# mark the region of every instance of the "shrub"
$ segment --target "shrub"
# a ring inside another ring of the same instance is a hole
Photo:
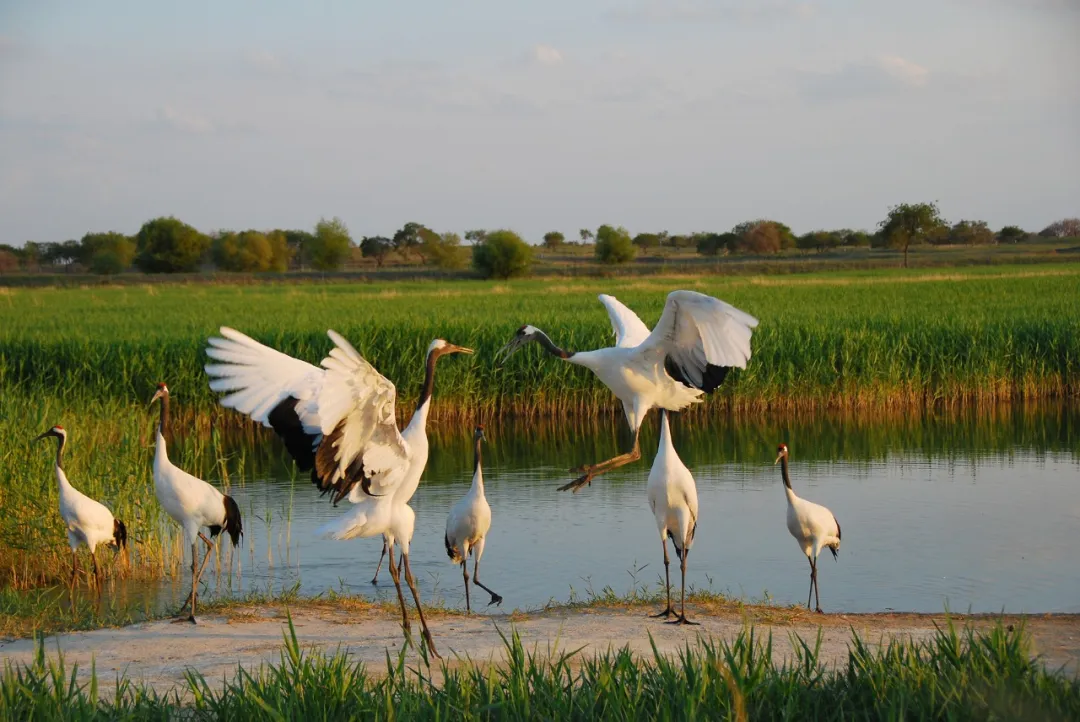
[[[103,274],[114,274],[122,272],[131,266],[136,254],[136,244],[130,237],[118,232],[106,232],[104,233],[87,233],[80,241],[82,260],[94,273]]]
[[[6,250],[0,250],[0,273],[10,273],[18,270],[19,265],[18,258],[14,253]]]
[[[315,232],[308,240],[308,247],[305,251],[305,255],[315,269],[326,271],[337,270],[341,268],[345,261],[349,257],[352,246],[352,241],[346,226],[340,218],[336,217],[330,220],[321,219],[315,228]]]
[[[194,228],[171,216],[154,219],[144,223],[136,236],[136,265],[145,272],[152,273],[190,272],[197,270],[210,245],[210,239]]]
[[[595,256],[598,261],[609,264],[620,264],[632,261],[636,254],[636,250],[629,233],[624,227],[617,228],[604,224],[596,231]]]
[[[529,271],[532,259],[532,248],[517,234],[509,230],[498,230],[486,234],[483,240],[473,246],[473,266],[485,277],[507,278],[526,275]]]

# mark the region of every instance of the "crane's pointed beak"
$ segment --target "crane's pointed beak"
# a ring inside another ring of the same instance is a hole
[[[159,388],[154,394],[149,402],[148,407],[153,405],[153,403],[163,396],[162,392]]]
[[[779,454],[774,462],[774,465],[780,462],[783,457],[782,453],[780,456]]]
[[[474,350],[466,347],[456,346],[458,345],[451,344],[449,349],[451,353],[463,353],[471,355],[474,354]]]
[[[52,433],[51,429],[47,431],[40,434],[33,439],[33,441],[37,441],[45,438],[51,435]]]
[[[519,336],[515,336],[495,354],[496,360],[509,358],[515,351],[523,345],[525,341],[524,337]]]

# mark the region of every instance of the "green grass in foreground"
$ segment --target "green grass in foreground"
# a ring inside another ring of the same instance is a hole
[[[190,670],[181,689],[159,691],[119,678],[107,693],[96,674],[84,685],[62,659],[48,659],[42,644],[32,665],[18,666],[6,662],[0,686],[0,716],[6,719],[35,720],[195,719],[220,720],[482,719],[487,720],[540,719],[752,719],[827,720],[866,719],[1061,720],[1080,718],[1080,680],[1047,670],[1031,656],[1021,628],[1009,631],[1000,626],[984,633],[947,627],[927,642],[894,641],[880,648],[855,637],[846,664],[827,670],[819,658],[819,643],[796,640],[794,661],[774,661],[771,637],[762,640],[751,627],[731,641],[701,639],[674,656],[637,657],[627,648],[581,659],[574,649],[551,654],[527,650],[515,632],[505,638],[507,663],[495,666],[481,663],[442,669],[442,682],[434,683],[426,667],[409,668],[404,655],[387,659],[386,675],[375,676],[341,650],[331,654],[305,652],[290,621],[279,662],[251,670],[240,669],[221,685]]]
[[[587,415],[614,409],[617,403],[588,371],[541,356],[533,347],[500,364],[494,354],[522,323],[536,324],[569,349],[589,349],[611,344],[613,332],[597,293],[613,293],[650,324],[656,323],[669,291],[685,287],[715,295],[759,317],[749,368],[734,375],[703,407],[764,408],[864,407],[1060,396],[1075,392],[1080,364],[1080,265],[807,274],[796,277],[714,277],[493,282],[331,283],[319,285],[152,286],[79,289],[5,289],[0,297],[0,388],[65,402],[80,398],[145,403],[157,381],[168,380],[178,407],[199,413],[219,410],[204,373],[206,338],[228,324],[284,351],[317,364],[330,348],[326,327],[342,332],[399,389],[399,406],[407,408],[420,389],[423,353],[432,338],[441,337],[477,349],[476,356],[449,359],[441,363],[434,416],[506,412],[528,415],[564,414]]]

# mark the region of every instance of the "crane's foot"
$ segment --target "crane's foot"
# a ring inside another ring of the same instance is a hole
[[[689,620],[683,615],[676,615],[676,619],[666,622],[667,624],[678,625],[700,626],[700,623],[694,622]]]
[[[178,609],[177,613],[178,615],[182,614],[184,610],[191,606],[193,594],[189,593],[188,597],[182,606]]]
[[[433,642],[432,636],[428,630],[424,628],[423,635],[428,654],[437,659],[441,659],[441,655],[437,651]]]
[[[576,493],[582,488],[588,485],[591,486],[592,475],[587,473],[575,480],[562,486],[558,487],[558,491],[565,491],[570,490]]]
[[[569,469],[569,473],[575,474],[590,473],[594,470],[593,466],[588,464],[585,464]]]
[[[503,602],[503,598],[498,594],[492,593],[491,595],[491,599],[488,604],[489,607],[493,604],[499,606]]]
[[[648,615],[652,618],[660,618],[662,617],[666,619],[674,616],[678,616],[677,612],[669,605],[666,609],[661,612],[654,614]]]
[[[373,578],[370,583],[373,585],[377,586],[377,576]]]
[[[188,623],[193,624],[197,624],[196,619],[193,615],[189,615],[186,617],[181,616],[171,621],[171,623],[175,624]]]
[[[824,614],[823,610],[819,607],[818,606],[815,610],[816,613],[819,614]]]

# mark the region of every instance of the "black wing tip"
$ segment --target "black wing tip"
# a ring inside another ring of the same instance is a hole
[[[732,367],[707,364],[702,377],[702,382],[700,386],[691,383],[681,367],[668,355],[665,359],[665,369],[672,379],[690,388],[697,388],[706,393],[711,393],[721,386],[726,379]]]
[[[670,529],[666,532],[668,537],[672,542],[675,552],[677,559],[682,560],[682,552],[675,538]]]
[[[229,534],[233,547],[239,546],[243,534],[242,519],[240,509],[237,503],[231,496],[224,495],[225,519],[222,528]]]
[[[455,563],[460,563],[460,559],[456,550],[449,539],[448,534],[444,534],[444,543],[448,557]]]
[[[122,520],[114,518],[114,531],[113,536],[114,542],[118,550],[128,547],[127,546],[128,535],[126,526]]]
[[[284,399],[269,412],[267,419],[271,426],[284,443],[288,451],[301,471],[306,471],[315,467],[316,454],[314,448],[316,436],[308,433],[303,429],[303,425],[295,409],[299,400],[291,396]]]
[[[831,553],[834,559],[834,560],[838,559],[838,550],[837,548],[833,546],[828,546],[830,547],[827,547]]]

